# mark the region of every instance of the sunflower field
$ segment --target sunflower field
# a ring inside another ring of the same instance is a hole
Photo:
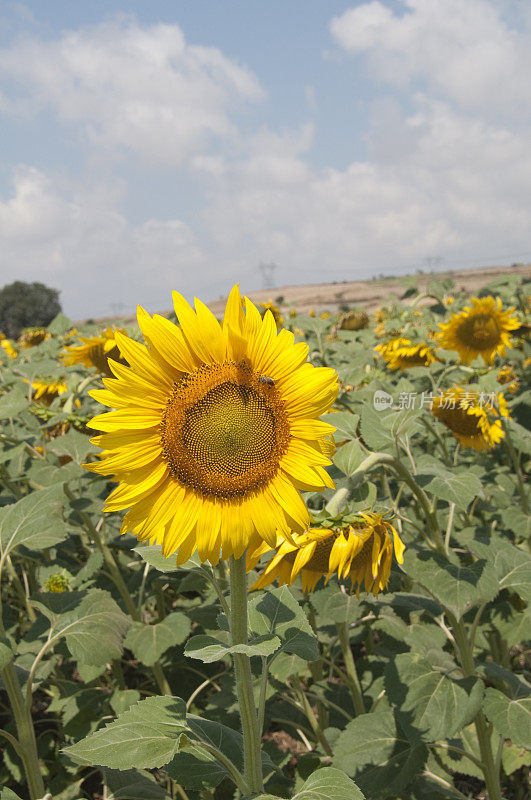
[[[372,312],[354,309],[301,314],[272,302],[257,307],[233,288],[220,321],[197,299],[193,308],[176,292],[170,318],[138,309],[138,328],[78,328],[61,314],[46,329],[27,329],[16,342],[0,336],[0,583],[0,800],[288,800],[527,800],[531,773],[531,501],[525,478],[531,455],[529,424],[531,347],[525,282],[509,275],[468,298],[445,279],[420,292],[411,281],[402,298]]]

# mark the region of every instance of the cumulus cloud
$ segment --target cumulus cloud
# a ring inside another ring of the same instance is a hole
[[[119,147],[139,154],[150,162],[176,167],[217,140],[223,140],[236,132],[230,116],[239,103],[261,99],[263,92],[257,80],[250,70],[223,55],[218,49],[188,44],[179,26],[175,24],[140,25],[132,18],[123,18],[93,27],[64,33],[59,39],[43,40],[33,36],[20,39],[0,51],[0,68],[6,84],[0,106],[7,113],[30,114],[50,106],[64,122],[81,124],[88,139],[97,147]]]
[[[387,5],[377,0],[349,9],[331,20],[330,29],[337,42],[346,52],[367,57],[375,74],[386,83],[402,89],[415,87],[457,104],[461,108],[494,115],[502,111],[513,116],[529,118],[531,95],[529,76],[531,68],[530,29],[523,24],[519,30],[511,26],[502,16],[502,7],[488,0],[401,0],[401,9],[396,13]]]
[[[164,221],[149,219],[137,226],[131,225],[117,209],[119,198],[114,187],[101,184],[91,188],[77,185],[65,185],[39,170],[29,167],[19,167],[15,172],[11,196],[4,202],[0,202],[0,237],[2,241],[2,277],[6,283],[16,279],[42,282],[60,289],[62,306],[75,318],[109,315],[116,304],[123,304],[123,311],[131,312],[140,299],[154,309],[167,308],[171,289],[179,285],[192,290],[191,274],[204,267],[205,256],[193,233],[185,223],[177,219]]]

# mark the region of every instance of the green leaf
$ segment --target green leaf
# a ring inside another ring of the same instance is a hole
[[[402,728],[413,738],[417,737],[429,742],[447,738],[472,721],[480,708],[483,695],[483,684],[481,680],[470,678],[459,680],[452,680],[442,671],[433,667],[428,660],[415,654],[404,653],[397,656],[387,665],[385,673],[385,684],[387,696],[399,715]]]
[[[22,411],[28,408],[28,400],[27,393],[18,387],[10,391],[0,397],[0,419],[14,418]]]
[[[333,767],[326,767],[317,770],[311,774],[300,789],[293,798],[293,800],[363,800],[364,796],[356,784],[342,771]]]
[[[186,710],[184,701],[180,698],[165,696],[147,697],[120,715],[116,720],[77,743],[63,750],[74,761],[82,766],[91,765],[104,766],[120,770],[135,768],[151,768],[160,767],[169,762],[178,750],[180,737],[186,732]]]
[[[78,606],[71,611],[58,617],[54,629],[54,635],[60,634],[66,638],[66,643],[73,657],[88,665],[100,665],[119,657],[122,652],[122,640],[131,624],[131,619],[124,614],[108,592],[98,589],[91,589]]]
[[[127,710],[136,703],[140,701],[140,693],[134,689],[123,689],[125,690],[115,689],[109,700],[110,705],[115,714],[118,715]]]
[[[61,335],[67,332],[73,327],[71,320],[61,312],[56,315],[56,316],[51,322],[48,326],[48,331],[54,335]]]
[[[312,596],[312,602],[316,610],[320,617],[327,621],[331,621],[335,623],[352,622],[358,619],[364,612],[363,601],[359,600],[354,594],[345,593],[338,584],[329,584],[325,589],[315,593]]]
[[[17,546],[23,545],[29,549],[38,550],[55,545],[67,536],[68,530],[62,516],[63,502],[63,489],[61,485],[56,485],[32,493],[13,504],[0,508],[0,552],[8,553]]]
[[[531,747],[531,697],[516,699],[511,699],[501,692],[493,688],[487,688],[483,707],[485,714],[498,733],[507,739],[511,739],[516,746]]]
[[[211,753],[193,745],[181,750],[165,768],[169,776],[188,789],[215,788],[222,780],[230,775],[230,771]],[[192,715],[188,715],[187,719],[190,738],[207,744],[217,749],[232,762],[237,769],[243,771],[243,737],[239,732],[219,723]]]
[[[303,610],[295,599],[287,586],[283,586],[252,597],[248,605],[249,625],[254,634],[261,636],[271,634],[279,637],[281,644],[280,651],[295,654],[308,661],[318,660],[319,654],[317,641]]]
[[[169,797],[164,789],[149,772],[134,769],[123,771],[117,771],[105,769],[103,773],[106,790],[105,795],[106,800],[164,800]]]
[[[506,588],[516,591],[527,603],[531,603],[531,555],[521,549],[504,542],[503,546],[498,548],[494,558],[494,564],[500,583],[500,589]]]
[[[442,555],[413,547],[408,547],[405,552],[403,569],[407,574],[421,585],[445,607],[459,619],[469,609],[482,603],[492,600],[498,592],[498,583],[493,565],[481,559],[467,566],[450,563]]]
[[[411,742],[398,730],[391,710],[387,709],[383,711],[361,715],[349,722],[336,741],[333,763],[355,779],[362,792],[371,798],[381,799],[400,795],[404,789],[424,767],[428,754],[427,746],[417,741]]]
[[[365,456],[357,440],[351,440],[336,450],[335,454],[333,458],[334,463],[345,475],[350,476],[361,463],[364,460]]]
[[[446,470],[442,467],[438,467],[436,475],[427,481],[422,479],[427,477],[421,474],[417,476],[418,482],[423,486],[424,490],[448,502],[454,502],[457,510],[466,510],[468,506],[475,497],[484,497],[482,484],[478,476],[468,471],[452,471]]]
[[[262,636],[252,637],[247,644],[226,645],[214,637],[206,635],[198,635],[191,638],[186,645],[184,651],[188,657],[200,660],[206,663],[210,663],[221,660],[227,656],[236,653],[244,654],[250,657],[255,656],[269,656],[280,648],[280,640],[278,636],[267,634]]]
[[[502,763],[504,771],[508,776],[519,769],[523,766],[531,766],[531,750],[505,742],[502,752]]]
[[[69,456],[78,464],[83,463],[89,453],[99,452],[99,449],[90,442],[89,436],[85,435],[74,429],[71,429],[65,434],[52,439],[47,445],[47,450],[59,456]]]
[[[21,800],[21,798],[17,794],[7,787],[4,787],[0,795],[0,800]]]
[[[154,625],[149,625],[135,621],[129,630],[123,645],[131,650],[136,658],[143,664],[151,667],[169,647],[182,643],[188,636],[192,621],[182,612],[175,612],[170,614],[160,622]]]
[[[182,568],[177,566],[175,555],[165,558],[162,553],[161,546],[157,545],[153,545],[151,546],[143,546],[131,549],[143,558],[143,560],[159,571],[164,572],[175,572]]]
[[[346,439],[357,439],[357,429],[359,421],[359,415],[346,412],[333,412],[335,413],[325,415],[324,421],[336,427],[336,431],[334,435],[335,440],[340,442]]]
[[[10,643],[8,639],[4,636],[0,636],[0,670],[2,670],[13,660],[14,654]]]

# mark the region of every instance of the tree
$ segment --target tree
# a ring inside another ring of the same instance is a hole
[[[11,284],[4,286],[0,291],[0,331],[9,338],[17,338],[25,327],[47,326],[62,309],[59,300],[59,291],[48,287],[40,282],[27,283],[20,281],[16,281]]]

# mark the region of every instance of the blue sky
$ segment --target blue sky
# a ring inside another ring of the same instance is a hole
[[[236,280],[245,292],[260,287],[259,261],[275,261],[277,285],[366,277],[380,273],[403,273],[425,267],[427,258],[440,257],[442,268],[531,260],[531,179],[530,119],[531,15],[527,4],[500,0],[413,0],[344,2],[309,0],[234,2],[228,0],[64,2],[4,3],[0,12],[0,237],[0,283],[36,279],[61,289],[64,309],[74,318],[105,315],[119,308],[130,312],[139,301],[151,310],[168,308],[171,288],[209,300],[225,293]]]

